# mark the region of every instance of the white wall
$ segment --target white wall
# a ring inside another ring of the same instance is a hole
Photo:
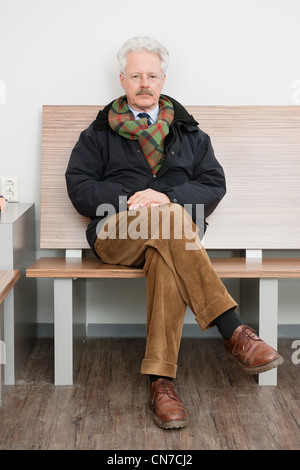
[[[151,35],[164,43],[170,51],[171,61],[168,76],[164,91],[185,104],[243,104],[248,105],[279,104],[287,105],[300,104],[300,2],[296,0],[191,0],[184,2],[177,0],[153,0],[149,2],[136,2],[89,0],[0,0],[0,176],[20,176],[21,202],[35,202],[38,231],[40,181],[41,139],[41,108],[43,104],[105,104],[122,93],[118,80],[117,50],[126,39],[134,35],[143,34]],[[52,296],[48,289],[49,285],[43,281],[39,283],[39,321],[51,321],[51,303],[44,301]],[[100,295],[91,283],[90,320],[98,322],[97,304],[93,296]],[[135,322],[144,303],[144,294],[139,292],[136,309],[129,303],[127,308]],[[292,289],[289,308],[293,317],[297,302],[296,289]],[[128,290],[130,303],[136,289],[128,280],[124,293]],[[111,289],[115,289],[112,281],[107,281]],[[111,310],[108,321],[114,318]],[[108,290],[106,286],[100,294]]]

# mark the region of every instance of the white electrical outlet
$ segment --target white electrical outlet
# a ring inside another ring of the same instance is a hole
[[[8,202],[19,202],[20,196],[20,190],[19,179],[18,175],[13,177],[1,177],[1,195],[5,197]]]

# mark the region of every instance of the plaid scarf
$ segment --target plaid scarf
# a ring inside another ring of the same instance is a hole
[[[169,132],[169,128],[174,118],[174,109],[170,100],[161,94],[159,101],[159,113],[157,122],[152,125],[148,126],[146,118],[135,120],[134,115],[128,107],[126,96],[122,96],[115,101],[109,111],[108,118],[110,126],[119,135],[132,140],[138,140],[145,157],[151,169],[153,174],[156,174],[162,165],[165,157],[164,150],[164,140]]]

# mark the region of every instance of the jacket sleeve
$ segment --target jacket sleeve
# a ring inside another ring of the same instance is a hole
[[[93,218],[97,215],[97,210],[101,204],[111,205],[117,213],[119,210],[119,199],[121,195],[127,197],[129,192],[122,184],[110,181],[102,181],[103,176],[105,169],[105,165],[101,153],[101,149],[97,140],[96,131],[91,127],[82,132],[71,154],[67,169],[65,175],[68,194],[71,201],[76,210],[82,215],[88,217]]]
[[[203,139],[203,134],[199,132],[197,148],[192,178],[183,184],[175,186],[166,192],[172,202],[176,202],[183,206],[188,204],[192,206],[192,217],[196,221],[197,205],[204,205],[204,218],[208,217],[215,209],[226,193],[226,184],[224,172],[222,167],[216,158],[214,152],[209,135],[205,135]]]

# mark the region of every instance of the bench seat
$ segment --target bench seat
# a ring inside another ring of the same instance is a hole
[[[8,270],[4,271],[0,271],[0,304],[1,304],[14,286],[20,277],[20,273],[19,270]]]
[[[145,278],[145,271],[141,268],[129,267],[105,264],[96,258],[90,257],[83,258],[43,257],[26,269],[26,276],[33,278],[54,278],[54,314],[55,336],[55,385],[69,385],[73,383],[73,376],[80,357],[80,343],[85,335],[86,322],[85,311],[85,287],[84,283],[86,279],[117,278]],[[234,258],[211,258],[212,265],[220,277],[224,279],[258,279],[258,301],[255,307],[257,311],[260,336],[273,347],[277,348],[278,286],[278,279],[300,278],[300,258]],[[259,376],[259,385],[277,385],[277,371],[274,369]],[[72,285],[76,280],[76,290]]]
[[[142,268],[129,267],[105,264],[95,258],[79,258],[45,257],[39,259],[26,270],[27,277],[40,278],[140,278],[144,278],[145,274]],[[279,279],[288,278],[300,278],[300,258],[256,258],[252,259],[242,258],[212,258],[211,262],[220,278],[275,278]]]

